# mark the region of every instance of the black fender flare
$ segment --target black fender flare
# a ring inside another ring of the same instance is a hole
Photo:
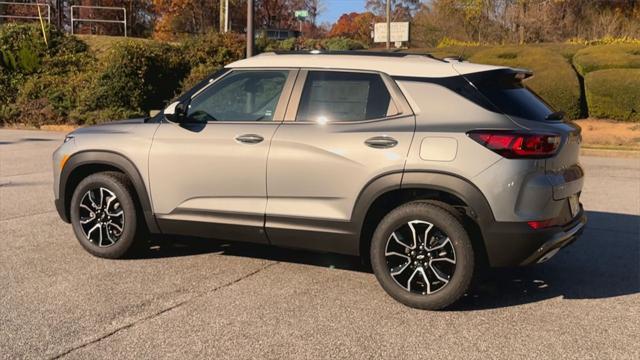
[[[441,191],[457,197],[467,205],[467,215],[477,223],[482,233],[495,222],[493,213],[489,204],[482,192],[470,181],[457,175],[443,172],[427,171],[400,171],[381,175],[369,182],[360,193],[356,201],[352,214],[352,224],[354,233],[361,234],[366,217],[371,207],[378,198],[392,191],[407,189],[415,189]]]
[[[72,155],[66,162],[60,175],[59,188],[59,212],[61,217],[68,222],[70,221],[69,217],[71,194],[67,193],[68,182],[75,170],[84,165],[105,165],[116,168],[125,174],[132,182],[142,209],[145,221],[149,229],[153,233],[157,233],[160,231],[155,219],[149,195],[146,186],[140,173],[132,161],[125,156],[117,152],[102,150],[92,150],[88,151],[82,151]]]
[[[381,175],[369,182],[360,193],[356,201],[352,214],[352,221],[355,226],[362,226],[369,209],[376,199],[390,191],[406,189],[418,189],[442,191],[457,197],[465,203],[471,210],[470,216],[481,225],[490,224],[494,219],[493,213],[489,204],[482,192],[467,179],[450,173],[423,171],[412,171],[402,172],[398,171]]]
[[[404,173],[401,188],[404,189],[415,188],[436,190],[449,193],[457,197],[464,202],[468,206],[470,211],[467,214],[483,228],[495,221],[494,215],[486,198],[479,188],[476,187],[472,182],[465,178],[454,174],[443,172],[408,171]]]

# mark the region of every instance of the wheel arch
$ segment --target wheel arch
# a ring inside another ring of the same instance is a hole
[[[139,171],[132,161],[124,155],[111,151],[97,151],[96,150],[79,152],[71,156],[65,164],[60,176],[59,189],[59,197],[61,204],[60,214],[65,221],[69,222],[70,216],[70,204],[73,191],[82,179],[94,173],[106,171],[118,171],[124,173],[131,181],[134,187],[136,200],[143,213],[144,218],[149,230],[154,233],[160,232],[152,209],[151,200],[144,181]]]
[[[410,172],[388,174],[378,177],[367,185],[358,198],[354,210],[354,223],[360,236],[359,253],[366,259],[375,226],[386,214],[394,208],[410,201],[419,200],[428,200],[438,202],[434,205],[444,207],[450,211],[459,211],[465,226],[470,232],[474,247],[483,258],[479,260],[485,261],[487,256],[482,229],[490,225],[494,218],[489,204],[482,192],[468,180],[455,174],[424,171],[408,171]]]

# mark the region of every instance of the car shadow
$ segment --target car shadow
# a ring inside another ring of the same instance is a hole
[[[140,257],[147,258],[156,258],[190,256],[212,253],[216,253],[226,256],[246,257],[274,261],[301,264],[352,271],[371,272],[370,268],[364,265],[359,257],[343,255],[332,253],[323,253],[294,249],[277,247],[268,245],[238,242],[232,242],[220,240],[180,236],[159,236],[151,240],[149,249]]]
[[[30,142],[43,142],[62,141],[58,139],[44,138],[21,138],[16,140],[8,141],[0,141],[0,145],[8,145],[21,143]]]
[[[598,299],[640,293],[640,216],[634,215],[589,211],[587,215],[589,219],[588,225],[580,239],[559,253],[546,263],[525,267],[488,269],[464,297],[448,310],[452,311],[469,311],[514,306],[559,297],[567,299]],[[222,255],[254,258],[371,273],[370,268],[357,257],[334,254],[326,254],[254,244],[239,243],[183,237],[161,237],[153,241],[149,250],[142,257],[153,258],[188,256],[210,253],[218,253]]]

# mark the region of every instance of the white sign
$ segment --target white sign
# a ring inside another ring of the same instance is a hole
[[[409,41],[409,22],[391,22],[391,42],[405,42]],[[387,23],[376,23],[374,30],[374,42],[379,43],[383,43],[387,41]]]

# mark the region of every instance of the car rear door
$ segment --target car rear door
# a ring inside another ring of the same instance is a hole
[[[266,243],[267,239],[264,233],[264,214],[266,203],[266,174],[267,156],[271,139],[284,117],[285,110],[297,73],[297,69],[244,69],[233,70],[192,96],[187,113],[188,122],[178,124],[165,121],[158,128],[150,151],[149,166],[151,195],[155,213],[162,231],[168,233],[215,237],[225,239]]]
[[[273,244],[350,253],[357,253],[357,245],[347,240],[357,235],[350,222],[356,201],[362,189],[376,177],[395,172],[401,175],[415,128],[415,121],[412,111],[394,81],[384,74],[369,72],[311,69],[300,71],[284,121],[274,135],[269,155],[267,177],[268,196],[265,225],[270,240]],[[400,175],[396,184],[400,187]]]

